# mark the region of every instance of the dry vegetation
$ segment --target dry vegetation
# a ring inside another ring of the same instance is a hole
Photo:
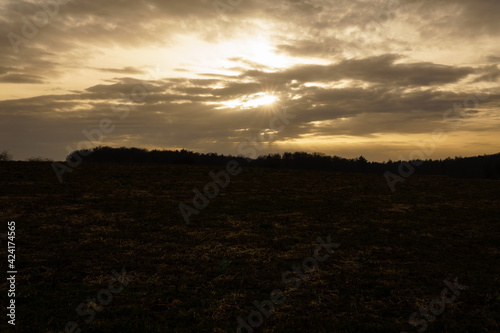
[[[76,321],[84,332],[236,332],[238,315],[245,318],[255,309],[251,302],[267,300],[274,289],[288,289],[280,275],[313,253],[318,238],[331,234],[332,241],[342,244],[297,290],[286,292],[287,299],[256,331],[265,332],[417,332],[408,322],[409,315],[440,295],[445,279],[452,280],[456,277],[468,288],[433,321],[428,324],[427,332],[500,332],[499,254],[500,224],[500,181],[413,176],[392,194],[381,175],[246,168],[186,227],[178,210],[179,202],[191,203],[194,187],[202,188],[209,180],[208,172],[223,168],[190,166],[84,163],[59,184],[49,162],[2,162],[0,166],[0,220],[4,221],[2,233],[6,232],[6,221],[17,222],[18,310],[16,329],[20,332],[63,332],[67,321]],[[123,268],[136,277],[88,324],[74,311],[78,305],[107,286],[112,277],[111,271]],[[2,269],[6,272],[6,243],[2,241]],[[0,329],[7,327],[4,314]]]

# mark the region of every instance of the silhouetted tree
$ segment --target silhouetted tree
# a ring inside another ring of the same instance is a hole
[[[52,162],[53,160],[48,158],[42,157],[31,157],[26,160],[29,162]]]
[[[12,159],[12,155],[8,153],[9,152],[5,150],[1,152],[0,153],[0,161],[11,161]]]
[[[91,150],[76,151],[68,155],[67,160],[72,161],[112,162],[121,163],[154,163],[204,165],[224,165],[231,160],[236,160],[243,166],[249,165],[257,167],[287,168],[292,169],[327,170],[343,172],[384,173],[388,171],[397,174],[402,161],[389,161],[385,163],[370,162],[363,156],[352,159],[348,159],[337,156],[329,156],[319,153],[295,152],[285,152],[281,155],[277,154],[262,155],[253,160],[242,156],[220,155],[216,153],[203,154],[182,149],[173,151],[165,150],[155,150],[149,151],[145,149],[123,147],[119,148],[103,147],[99,146]],[[413,165],[415,174],[437,174],[457,177],[480,178],[498,178],[500,174],[500,154],[462,158],[464,157],[447,158],[443,160],[418,160],[408,161]]]

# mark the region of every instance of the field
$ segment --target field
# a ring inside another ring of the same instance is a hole
[[[194,188],[202,189],[211,179],[208,172],[225,168],[199,166],[83,163],[59,183],[49,163],[0,162],[0,220],[4,221],[0,233],[7,233],[7,221],[16,221],[16,327],[12,329],[4,312],[0,330],[24,332],[95,332],[236,332],[239,317],[248,324],[239,327],[241,332],[424,332],[500,332],[500,182],[495,180],[461,179],[413,175],[392,193],[382,175],[256,168],[244,168],[198,215],[192,215],[188,226],[179,212],[179,202],[193,206]],[[7,271],[7,240],[1,239],[2,273]],[[320,238],[327,243],[328,234],[334,246],[318,247]],[[1,290],[5,294],[8,286],[4,277]],[[310,259],[316,253],[322,256],[323,261]],[[408,324],[409,317],[416,312],[413,324]],[[116,280],[123,268],[126,273]]]

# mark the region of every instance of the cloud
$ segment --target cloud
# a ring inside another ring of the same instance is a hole
[[[355,148],[381,152],[369,142],[380,136],[400,135],[406,137],[428,133],[443,124],[443,112],[468,97],[485,80],[492,78],[498,82],[500,48],[496,42],[500,27],[498,1],[451,0],[447,1],[327,0],[245,1],[224,15],[219,15],[211,0],[164,1],[150,0],[71,1],[59,7],[56,14],[20,46],[17,54],[6,36],[11,32],[22,36],[27,20],[33,24],[33,15],[43,9],[39,3],[26,0],[7,0],[1,3],[0,23],[0,80],[3,89],[0,101],[0,140],[10,143],[27,157],[40,154],[36,149],[53,158],[62,158],[67,144],[74,145],[84,138],[81,130],[95,128],[103,118],[111,118],[117,129],[103,139],[105,144],[156,147],[181,147],[203,151],[235,153],[235,145],[268,126],[273,107],[244,108],[228,107],[230,101],[248,101],[254,93],[270,91],[280,100],[274,107],[287,106],[296,117],[278,136],[283,141],[322,137],[354,137],[367,142]],[[490,79],[489,84],[479,92],[490,97],[465,113],[471,118],[465,127],[469,133],[484,130],[484,137],[498,132],[498,122],[495,114],[499,101],[497,84]],[[133,105],[134,109],[126,119],[120,119],[113,107]],[[161,65],[165,71],[151,79],[146,69]],[[147,93],[135,104],[131,98],[145,89]],[[20,89],[18,84],[31,84],[30,89]]]
[[[443,23],[448,23],[453,29],[453,34],[462,34],[471,35],[486,34],[496,36],[500,31],[500,22],[497,15],[500,10],[500,2],[492,0],[478,0],[474,1],[462,0],[452,0],[444,2],[440,1],[425,0],[413,3],[420,6],[419,12],[424,15],[437,8],[441,11],[447,10],[451,13],[455,13],[459,15],[445,15],[439,23],[435,22],[433,26],[437,26]]]
[[[489,66],[485,68],[487,69],[480,71],[482,72],[486,72],[486,74],[484,74],[471,81],[475,83],[480,82],[493,82],[498,81],[498,80],[500,76],[500,70],[497,65],[492,65],[494,66]]]
[[[310,57],[329,58],[340,52],[345,48],[349,47],[349,43],[340,39],[334,38],[324,38],[318,41],[318,40],[309,39],[305,40],[294,40],[290,41],[286,44],[278,44],[276,47],[278,51],[285,53],[292,56],[299,57]]]
[[[103,72],[115,73],[120,74],[145,74],[145,71],[129,66],[128,67],[118,68],[94,68],[97,70]]]
[[[498,56],[488,56],[487,59],[488,62],[495,63],[500,63],[500,57]]]
[[[6,74],[6,73],[14,71],[15,69],[11,67],[8,67],[0,66],[0,75]]]
[[[247,71],[240,77],[251,76],[261,81],[274,79],[280,82],[290,82],[294,80],[301,82],[326,82],[339,81],[343,79],[347,79],[358,80],[375,83],[388,84],[395,86],[426,86],[450,83],[456,82],[475,72],[472,67],[457,67],[435,64],[426,62],[412,63],[395,63],[400,57],[397,55],[388,54],[364,59],[351,59],[345,60],[337,64],[327,65],[301,65],[279,72],[270,73],[254,70]]]
[[[44,82],[43,78],[39,76],[35,75],[23,74],[7,74],[5,75],[0,75],[0,82],[4,83],[25,84],[43,84]]]
[[[16,137],[19,147],[28,145],[31,140],[58,148],[61,155],[68,143],[75,147],[77,143],[86,140],[81,130],[96,128],[102,119],[107,118],[112,120],[117,129],[105,137],[101,143],[152,147],[187,147],[201,151],[216,151],[236,154],[236,145],[269,126],[272,106],[263,112],[264,107],[241,110],[225,107],[220,103],[229,99],[246,97],[263,87],[258,83],[243,83],[236,79],[190,79],[175,78],[158,81],[145,81],[124,77],[113,83],[93,86],[80,93],[61,95],[49,95],[17,100],[0,101],[0,116],[3,120],[0,130],[0,139]],[[444,126],[443,113],[455,104],[463,102],[464,95],[431,87],[424,90],[407,91],[402,87],[381,84],[367,88],[356,87],[330,88],[307,86],[306,82],[295,84],[294,93],[300,97],[294,100],[286,99],[291,89],[287,85],[277,86],[274,92],[282,101],[275,107],[288,106],[288,112],[297,116],[279,135],[280,140],[296,140],[308,136],[342,136],[375,138],[381,133],[407,135],[431,133],[435,128]],[[135,103],[127,119],[119,119],[119,113],[113,112],[113,106],[132,104],[123,102],[120,93],[126,93],[143,83],[155,86],[140,103]],[[495,94],[472,110],[465,110],[470,117],[480,116],[484,110],[500,102],[500,96]],[[37,123],[37,131],[20,135],[15,130],[29,123]],[[471,124],[468,130],[481,129]],[[391,66],[394,62],[386,59],[385,63]]]

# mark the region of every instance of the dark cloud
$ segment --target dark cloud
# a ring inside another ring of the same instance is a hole
[[[25,84],[40,84],[44,83],[44,81],[42,77],[36,75],[22,74],[7,74],[5,75],[0,75],[0,82],[4,83]]]
[[[276,46],[277,50],[295,57],[324,57],[328,58],[340,52],[344,49],[349,47],[346,42],[339,39],[334,38],[330,38],[322,41],[312,40],[313,39],[305,40],[300,40],[290,41],[286,44],[279,44]]]
[[[409,10],[414,14],[414,18],[422,20],[421,31],[427,36],[435,35],[436,30],[455,37],[468,38],[477,38],[482,35],[497,36],[500,32],[500,22],[497,15],[500,10],[500,2],[493,0],[477,0],[473,1],[465,0],[449,0],[445,1],[423,0],[410,2]]]
[[[488,56],[487,59],[488,62],[495,63],[500,63],[500,57],[498,56]]]
[[[295,80],[301,82],[327,82],[338,81],[344,79],[351,79],[397,86],[426,86],[450,83],[456,82],[473,73],[474,69],[470,67],[457,67],[441,65],[426,62],[414,63],[393,63],[400,58],[396,55],[389,54],[365,59],[349,59],[333,65],[303,65],[294,67],[281,72],[268,73],[255,70],[246,71],[241,77],[250,76],[260,80],[273,79],[283,83]]]
[[[98,70],[102,72],[107,72],[121,74],[142,74],[146,73],[142,70],[132,67],[128,66],[130,67],[118,68],[96,68],[96,70]]]
[[[7,73],[15,71],[15,69],[11,67],[8,67],[0,66],[0,75],[7,74]]]
[[[485,74],[484,74],[473,80],[473,82],[477,83],[478,82],[495,82],[499,80],[500,74],[500,70],[497,65],[492,65],[494,66],[489,66],[483,71],[487,73]]]

